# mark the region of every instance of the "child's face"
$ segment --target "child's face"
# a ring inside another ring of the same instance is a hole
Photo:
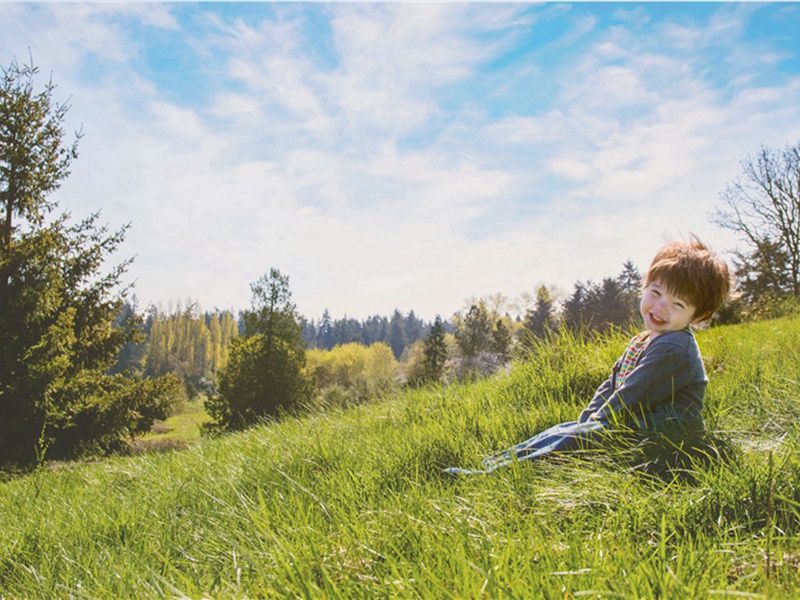
[[[695,306],[687,301],[668,292],[666,288],[657,281],[650,283],[644,290],[640,306],[640,311],[644,320],[645,328],[650,331],[652,336],[671,331],[677,331],[685,328],[693,321],[696,310]]]

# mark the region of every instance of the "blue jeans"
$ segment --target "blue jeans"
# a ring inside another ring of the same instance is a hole
[[[482,462],[486,469],[482,470],[468,470],[455,467],[445,469],[445,472],[456,474],[465,474],[488,473],[517,460],[529,460],[541,457],[552,452],[575,450],[584,447],[599,439],[607,425],[594,420],[589,420],[582,423],[575,421],[567,422],[555,425],[520,443],[500,453],[484,458]]]

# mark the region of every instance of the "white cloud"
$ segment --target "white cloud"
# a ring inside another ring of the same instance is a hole
[[[643,267],[663,240],[693,231],[719,246],[729,240],[705,220],[721,189],[738,171],[738,161],[762,143],[779,145],[800,139],[800,77],[763,79],[776,58],[765,52],[756,63],[742,60],[752,46],[742,39],[747,12],[722,10],[709,26],[700,20],[654,22],[645,6],[615,15],[622,24],[604,28],[601,19],[546,5],[548,18],[571,17],[566,35],[547,47],[552,53],[567,38],[580,47],[564,53],[561,64],[544,64],[535,52],[516,58],[505,53],[538,35],[542,13],[526,5],[366,4],[275,6],[276,18],[224,20],[210,5],[198,4],[195,18],[205,29],[184,29],[170,5],[10,5],[1,5],[0,52],[31,46],[37,63],[52,65],[59,90],[74,96],[70,119],[86,124],[80,157],[60,195],[77,216],[100,208],[112,225],[134,221],[122,254],[138,254],[132,270],[140,299],[165,302],[194,296],[204,308],[245,307],[249,299],[248,284],[273,266],[289,274],[300,311],[315,318],[325,309],[358,317],[413,309],[427,318],[459,309],[464,298],[501,291],[512,296],[545,280],[569,289],[575,280],[613,275],[629,257]],[[135,35],[141,26],[181,34],[206,59],[207,81],[198,97],[183,101],[137,67],[146,40]],[[713,46],[742,69],[744,79],[720,82],[710,75],[704,52]],[[529,104],[518,101],[516,83],[546,77],[556,92]],[[311,40],[304,26],[304,10],[330,19],[330,39]],[[492,78],[511,77],[486,94],[442,101],[441,92],[465,94]],[[517,63],[498,74],[486,66],[500,58]]]

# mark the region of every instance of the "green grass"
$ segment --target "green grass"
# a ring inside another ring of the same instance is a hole
[[[624,335],[593,345],[563,337],[505,375],[470,384],[408,391],[393,398],[339,412],[320,413],[196,443],[179,452],[143,455],[41,471],[0,484],[0,598],[250,598],[273,597],[344,598],[792,598],[800,595],[800,452],[798,385],[800,378],[800,318],[714,329],[697,335],[711,376],[706,415],[713,430],[701,450],[682,453],[616,444],[608,450],[513,465],[488,476],[455,479],[440,474],[445,466],[478,466],[481,457],[518,441],[551,424],[574,417],[625,345]]]
[[[185,448],[190,444],[200,441],[201,437],[202,426],[212,420],[205,409],[203,397],[198,397],[193,400],[183,402],[167,420],[156,422],[150,432],[134,440],[131,445],[134,452],[156,451]]]

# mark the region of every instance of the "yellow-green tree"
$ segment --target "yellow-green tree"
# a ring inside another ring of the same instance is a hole
[[[382,395],[396,388],[398,384],[399,365],[390,347],[384,343],[376,343],[368,347],[358,343],[349,343],[337,346],[330,350],[312,349],[307,352],[307,371],[314,381],[323,403],[341,405],[346,405],[365,401]]]

